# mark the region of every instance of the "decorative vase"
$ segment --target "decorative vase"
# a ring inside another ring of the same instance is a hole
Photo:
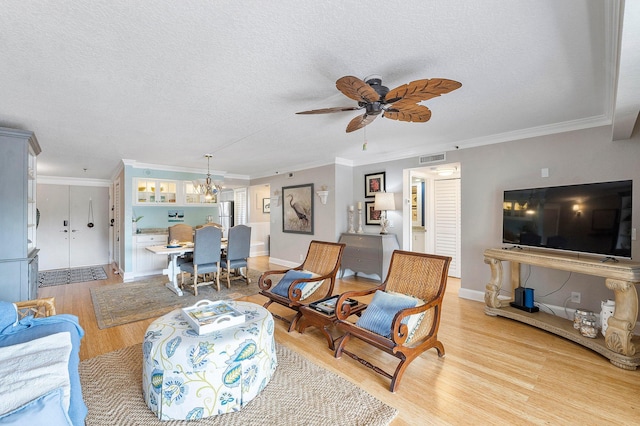
[[[132,222],[132,232],[133,234],[137,234],[137,222]]]
[[[601,301],[601,311],[600,315],[601,323],[601,332],[603,336],[606,336],[606,331],[608,327],[608,319],[613,315],[615,308],[615,300],[607,300],[605,301]]]

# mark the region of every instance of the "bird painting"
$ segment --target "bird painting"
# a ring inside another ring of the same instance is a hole
[[[287,232],[306,233],[313,234],[313,228],[312,213],[313,211],[313,184],[282,188],[285,202],[283,204],[283,231]]]
[[[307,217],[307,213],[305,209],[304,209],[298,201],[294,203],[292,194],[287,195],[289,199],[289,203],[291,207],[295,212],[295,213],[304,226],[307,226],[309,222],[309,218]]]

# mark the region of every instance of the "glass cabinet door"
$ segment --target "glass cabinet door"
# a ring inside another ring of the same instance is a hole
[[[136,196],[137,203],[156,203],[156,195],[155,193],[157,185],[155,180],[143,180],[141,179],[137,181],[137,198]]]
[[[193,182],[185,182],[184,188],[185,200],[185,204],[215,204],[217,201],[217,197],[214,197],[209,200],[206,199],[204,195],[196,187]]]
[[[176,204],[176,188],[177,186],[175,182],[170,182],[164,181],[166,182],[158,182],[158,186],[159,190],[158,193],[157,202],[162,203],[171,203]]]

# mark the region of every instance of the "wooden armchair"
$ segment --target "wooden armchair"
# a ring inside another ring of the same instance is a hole
[[[50,297],[24,301],[15,303],[17,310],[19,320],[27,316],[31,315],[35,318],[52,316],[56,314],[55,305],[55,297]]]
[[[345,333],[337,342],[334,355],[337,359],[344,353],[380,374],[391,379],[390,391],[395,393],[404,372],[410,363],[423,352],[431,348],[436,348],[439,357],[444,357],[445,353],[443,345],[437,338],[443,300],[451,258],[441,256],[396,250],[393,254],[386,280],[379,286],[367,290],[346,292],[340,296],[336,304],[342,308],[336,311],[337,321],[336,326]],[[357,338],[400,359],[399,363],[393,376],[344,349],[352,336]],[[374,298],[356,323],[348,322],[350,311],[349,304],[344,303],[347,298],[359,297],[375,293]],[[398,309],[393,307],[401,305],[406,307]],[[380,333],[371,330],[376,328]]]
[[[319,241],[314,240],[310,242],[306,258],[302,264],[292,269],[267,271],[260,276],[258,283],[260,289],[259,293],[269,299],[263,306],[267,308],[271,303],[275,302],[297,312],[290,324],[288,331],[294,330],[300,317],[299,307],[312,302],[332,295],[335,283],[335,279],[340,266],[345,244]],[[282,279],[272,289],[273,275],[283,275]],[[273,313],[273,316],[287,322],[288,320]],[[288,291],[282,285],[288,286]],[[277,294],[274,290],[282,293]]]

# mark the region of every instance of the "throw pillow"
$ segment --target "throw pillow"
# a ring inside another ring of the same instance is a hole
[[[49,392],[6,414],[0,415],[0,424],[5,425],[15,425],[36,424],[58,426],[73,426],[63,406],[63,391],[60,387]]]
[[[371,302],[357,321],[356,325],[387,338],[391,338],[391,328],[394,316],[398,312],[403,309],[419,306],[425,303],[422,300],[409,296],[397,293],[386,292],[377,290]],[[413,315],[402,320],[409,328],[408,333],[410,337],[419,323],[418,318],[410,322],[410,317],[421,317],[421,315]]]
[[[275,285],[271,291],[274,293],[287,298],[289,297],[289,288],[294,280],[319,277],[318,275],[306,270],[288,270],[281,280]],[[315,281],[313,282],[305,282],[299,283],[294,287],[301,289],[302,293],[300,301],[307,298],[321,285],[323,281]]]

